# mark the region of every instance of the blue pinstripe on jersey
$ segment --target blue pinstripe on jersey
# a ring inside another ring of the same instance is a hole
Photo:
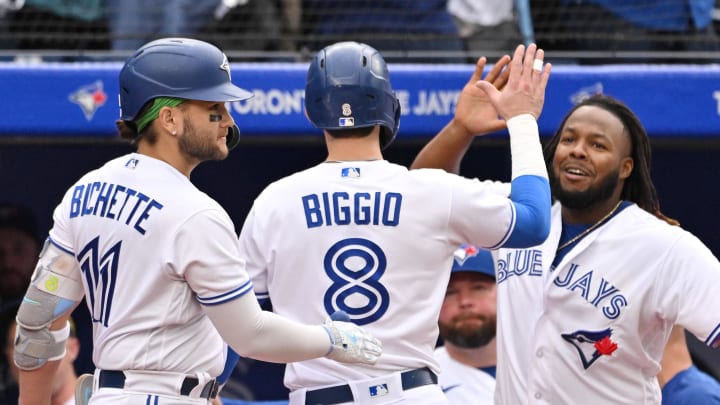
[[[204,305],[218,305],[226,302],[231,301],[247,293],[252,290],[252,283],[248,280],[247,282],[233,290],[219,295],[208,297],[197,297],[198,302]]]

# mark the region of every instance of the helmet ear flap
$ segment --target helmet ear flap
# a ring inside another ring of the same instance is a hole
[[[228,132],[226,138],[226,143],[229,151],[235,148],[239,144],[240,132],[240,128],[236,125],[234,125],[228,128]]]
[[[395,109],[394,123],[393,134],[393,139],[397,134],[399,129],[401,114],[401,106],[399,101],[396,96],[395,99],[394,103],[396,108]]]
[[[401,108],[399,100],[395,96],[393,104],[394,110],[394,115],[393,124],[392,128],[388,126],[383,126],[381,132],[380,139],[381,149],[384,149],[390,145],[393,141],[398,133],[400,121],[401,112]]]

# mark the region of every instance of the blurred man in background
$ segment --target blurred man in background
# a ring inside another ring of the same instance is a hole
[[[482,404],[492,405],[494,401],[496,358],[496,286],[493,256],[489,251],[470,245],[463,245],[455,252],[450,279],[439,317],[439,332],[444,345],[436,349],[435,355],[440,367],[439,382],[451,405]]]

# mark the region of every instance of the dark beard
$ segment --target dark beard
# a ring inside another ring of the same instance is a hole
[[[194,158],[200,161],[221,160],[225,159],[227,156],[227,152],[217,147],[217,146],[212,140],[199,138],[195,129],[189,119],[186,116],[184,120],[185,132],[179,139],[181,151]]]
[[[485,323],[480,328],[459,327],[453,326],[457,323],[455,319],[448,323],[439,322],[439,326],[440,334],[445,342],[449,342],[458,347],[468,349],[481,347],[487,345],[492,339],[496,337],[496,317],[487,317],[483,316]]]
[[[602,179],[601,183],[584,191],[567,191],[562,188],[556,175],[553,170],[549,173],[549,177],[552,195],[565,207],[573,209],[583,209],[591,207],[610,198],[613,194],[619,182],[619,170],[615,170],[607,175]]]

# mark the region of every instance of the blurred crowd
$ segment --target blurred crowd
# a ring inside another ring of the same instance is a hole
[[[13,50],[43,50],[43,55],[59,51],[68,61],[92,54],[125,56],[150,40],[166,36],[191,36],[214,43],[239,58],[251,60],[301,60],[327,44],[343,40],[363,41],[382,51],[389,61],[428,62],[471,62],[479,55],[492,57],[510,53],[517,42],[535,42],[549,51],[570,52],[563,59],[570,63],[657,62],[712,61],[718,48],[716,33],[719,21],[717,0],[436,0],[167,0],[153,7],[140,0],[0,0],[0,50],[11,56]]]

